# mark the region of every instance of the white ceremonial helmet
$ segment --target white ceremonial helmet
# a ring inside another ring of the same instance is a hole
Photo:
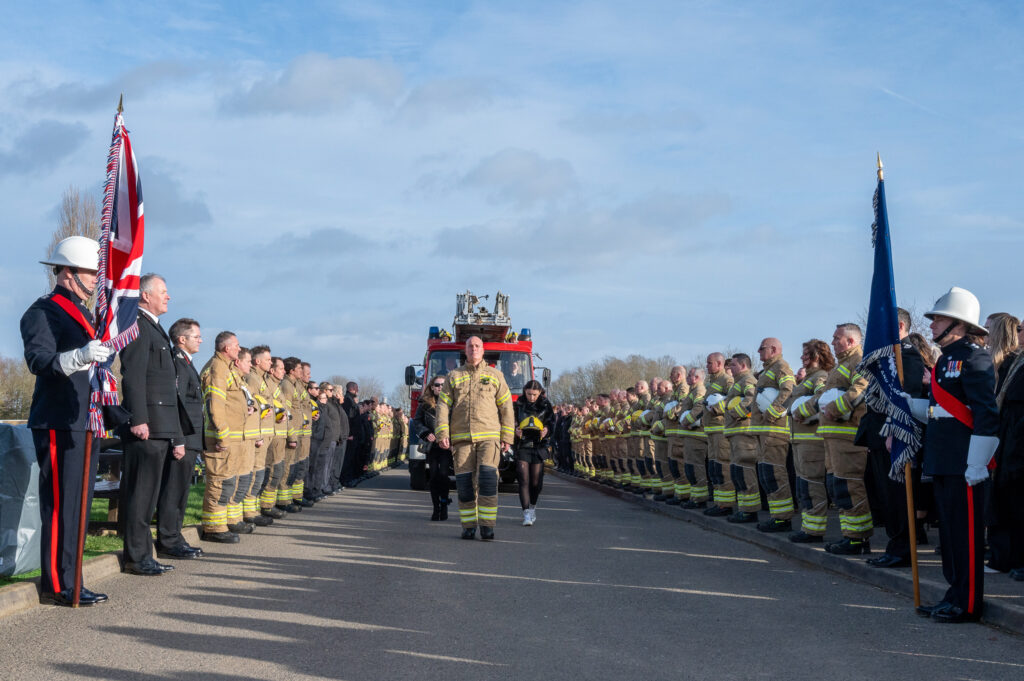
[[[968,290],[959,287],[953,286],[949,291],[938,299],[931,310],[923,315],[931,320],[936,316],[948,317],[966,323],[973,334],[987,335],[989,331],[979,324],[980,316],[980,304],[976,296]]]
[[[99,242],[84,236],[71,236],[60,241],[54,248],[49,258],[39,263],[46,265],[62,267],[73,267],[94,272],[98,271],[99,261],[98,253],[99,249]]]

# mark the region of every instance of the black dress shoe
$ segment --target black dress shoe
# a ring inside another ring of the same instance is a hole
[[[297,501],[293,501],[293,503],[297,503],[300,506],[304,508],[309,508],[313,506],[314,502],[304,498]]]
[[[742,511],[736,511],[727,517],[728,522],[737,524],[754,523],[758,521],[758,516],[756,512]]]
[[[80,600],[88,599],[93,604],[105,602],[108,600],[108,596],[105,594],[91,591],[83,586],[80,591]]]
[[[241,540],[238,535],[232,532],[224,531],[226,532],[204,532],[201,537],[203,541],[210,541],[220,543],[237,543]]]
[[[461,538],[465,540],[470,540],[475,539],[476,529],[475,527],[471,527],[467,528],[463,528]]]
[[[167,548],[158,548],[156,552],[158,557],[176,559],[194,559],[198,557],[198,555],[187,547],[181,545]]]
[[[495,535],[493,527],[485,526],[481,526],[480,529],[481,539],[485,541],[493,540]]]
[[[261,509],[261,515],[268,517],[272,519],[279,519],[285,516],[286,512],[280,508],[274,507],[270,507],[272,508]]]
[[[786,532],[790,531],[792,528],[790,519],[784,519],[773,518],[757,524],[757,528],[759,531],[767,533]]]
[[[261,515],[251,518],[246,520],[246,522],[253,525],[257,527],[264,527],[272,525],[274,521],[272,518]]]
[[[430,518],[431,521],[439,521],[440,519],[440,511],[439,507],[435,507],[432,514]]]
[[[801,530],[796,532],[789,537],[789,541],[796,543],[823,543],[823,536],[811,535]]]
[[[923,605],[919,606],[915,609],[916,614],[922,617],[930,618],[935,611],[944,609],[951,606],[950,602],[942,601],[934,605],[930,606]]]
[[[907,567],[911,566],[911,562],[909,558],[905,558],[887,553],[883,553],[882,555],[877,557],[865,560],[868,564],[874,567],[885,568],[892,568]]]
[[[727,508],[715,505],[707,508],[703,511],[703,515],[713,517],[730,516],[733,512],[731,508]]]
[[[864,539],[855,539],[847,537],[840,542],[827,544],[825,550],[830,553],[837,555],[853,555],[870,554],[870,545],[868,540]]]
[[[290,513],[294,513],[301,512],[303,508],[301,505],[293,501],[284,509]]]
[[[980,620],[980,613],[969,613],[961,608],[949,604],[947,607],[935,610],[931,617],[933,621],[941,623],[953,623],[976,622]]]
[[[172,571],[176,568],[174,565],[160,563],[150,558],[150,562],[159,570],[164,573]]]
[[[204,555],[202,548],[192,546],[187,543],[184,543],[183,546],[188,550],[196,554],[196,557],[200,557]]]
[[[448,511],[447,504],[442,503],[439,508],[439,521],[446,521],[448,518]]]
[[[227,525],[229,531],[240,535],[243,534],[249,534],[254,531],[254,527],[252,524],[244,522]]]
[[[150,560],[136,563],[130,562],[125,563],[123,571],[128,574],[143,576],[154,576],[163,575],[165,571],[161,569],[155,561]]]

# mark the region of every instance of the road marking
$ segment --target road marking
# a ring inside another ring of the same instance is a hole
[[[660,550],[621,547],[608,547],[607,550],[626,551],[680,555],[688,557],[738,561],[766,564],[770,561],[763,559],[759,559],[702,554],[698,554],[668,550]]]
[[[986,664],[1024,668],[1024,664],[991,660],[978,659],[944,655],[888,650],[875,650],[872,652],[878,652],[917,657],[923,657],[959,661],[981,663]]]
[[[887,611],[896,611],[897,609],[893,607],[874,606],[870,605],[854,604],[845,603],[841,605],[846,607],[868,609],[880,610]]]
[[[385,649],[384,652],[389,653],[436,660],[474,664],[490,666],[508,666],[504,664],[488,662],[479,660],[432,654],[420,653],[416,652]]]

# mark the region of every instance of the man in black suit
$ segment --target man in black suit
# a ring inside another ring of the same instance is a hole
[[[350,381],[346,384],[344,398],[342,404],[343,410],[348,420],[349,429],[342,467],[341,478],[342,485],[349,485],[362,474],[359,465],[359,461],[361,445],[361,427],[359,423],[359,419],[361,412],[358,400],[358,383]]]
[[[132,414],[124,438],[124,457],[121,482],[121,532],[124,542],[124,569],[125,573],[150,576],[163,574],[174,567],[158,563],[152,557],[153,543],[150,531],[150,522],[156,507],[162,477],[167,458],[182,459],[185,455],[185,445],[179,410],[175,368],[169,337],[159,324],[158,316],[166,312],[169,298],[165,281],[159,275],[147,274],[140,277],[139,337],[120,352],[124,407]]]
[[[94,294],[98,265],[98,242],[82,236],[73,236],[59,242],[44,264],[52,266],[56,281],[55,290],[34,302],[23,315],[20,324],[27,366],[36,379],[27,426],[31,429],[39,466],[39,508],[41,519],[41,601],[66,606],[73,605],[79,523],[83,491],[88,495],[85,507],[90,508],[93,488],[91,483],[83,490],[83,484],[90,398],[89,366],[107,360],[113,352],[94,339],[93,316],[84,303]],[[89,606],[108,600],[106,595],[89,591],[83,586],[79,593],[81,606]],[[88,480],[95,480],[99,449],[94,440]]]
[[[202,339],[199,323],[195,319],[183,318],[171,324],[169,336],[174,346],[172,352],[177,378],[177,391],[188,425],[182,431],[191,433],[185,435],[185,455],[180,459],[166,456],[157,506],[157,524],[158,528],[157,545],[158,556],[174,558],[196,558],[204,554],[201,548],[191,546],[180,536],[195,464],[202,447],[202,432],[204,423],[202,390],[198,373],[191,358],[199,351]]]

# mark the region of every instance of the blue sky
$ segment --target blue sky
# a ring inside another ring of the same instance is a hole
[[[193,315],[209,333],[229,327],[248,345],[267,341],[277,352],[309,358],[316,374],[376,375],[386,386],[400,382],[404,365],[421,360],[427,326],[450,323],[456,291],[509,292],[515,326],[531,326],[543,362],[557,372],[609,354],[670,354],[683,361],[726,345],[754,350],[762,336],[779,336],[792,362],[803,339],[830,336],[835,324],[862,316],[868,295],[875,152],[885,160],[898,298],[923,310],[953,283],[975,291],[984,311],[1023,312],[1012,268],[1024,240],[1019,182],[1024,146],[1022,19],[1017,3],[913,2],[867,7],[860,3],[604,2],[173,3],[33,3],[31,14],[8,13],[0,30],[0,220],[6,240],[0,276],[0,354],[21,354],[16,319],[45,287],[41,265],[61,193],[68,185],[99,192],[116,99],[122,91],[145,190],[148,241],[144,268],[165,274],[172,297],[167,320]]]

